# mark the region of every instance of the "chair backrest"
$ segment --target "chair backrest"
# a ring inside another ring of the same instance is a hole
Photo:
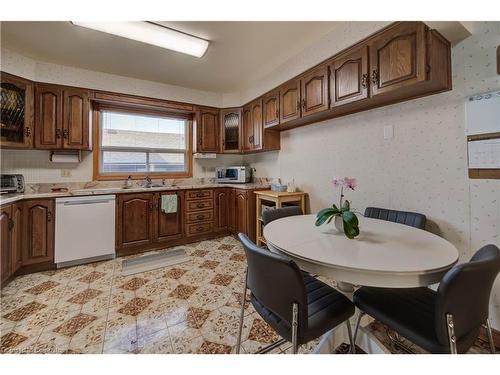
[[[299,310],[299,335],[302,330],[307,328],[307,301],[305,285],[301,272],[299,268],[294,261],[256,246],[245,234],[239,233],[238,237],[244,248],[247,260],[247,285],[254,297],[269,310],[277,315],[291,326],[292,322],[292,304],[297,302]]]
[[[302,209],[298,206],[291,206],[287,207],[280,208],[267,210],[262,213],[262,219],[264,226],[275,220],[286,217],[290,216],[301,215],[303,214]]]
[[[469,262],[457,265],[447,272],[443,278],[438,288],[435,315],[437,338],[442,345],[448,345],[448,336],[446,322],[446,314],[452,314],[454,325],[454,333],[458,340],[474,330],[478,332],[481,325],[485,323],[488,317],[489,302],[491,290],[496,277],[500,270],[500,249],[496,246],[491,244],[483,247],[476,252]]]
[[[400,211],[381,208],[373,207],[366,207],[364,217],[374,218],[382,220],[394,222],[407,225],[421,229],[425,229],[426,221],[426,216],[422,214],[413,212]]]

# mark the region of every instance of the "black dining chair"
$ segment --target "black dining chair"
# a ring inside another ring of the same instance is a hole
[[[485,325],[487,330],[491,352],[495,351],[488,314],[489,303],[491,290],[496,277],[500,270],[500,249],[496,246],[491,244],[483,247],[476,252],[469,262],[457,265],[448,271],[440,282],[437,292],[425,287],[405,289],[362,287],[355,292],[353,298],[355,305],[363,312],[385,324],[402,336],[426,350],[432,353],[466,353],[478,337],[481,325]],[[362,313],[360,313],[355,327],[354,342],[356,338]]]
[[[289,206],[287,207],[278,208],[274,209],[266,210],[262,213],[262,217],[263,225],[265,226],[271,222],[278,219],[291,216],[302,215],[303,213],[302,209],[298,206]]]
[[[364,215],[365,217],[378,219],[403,224],[417,228],[421,229],[425,229],[426,221],[426,216],[422,214],[414,212],[401,211],[382,208],[372,207],[366,207]]]
[[[263,320],[269,324],[282,338],[276,342],[258,351],[257,353],[266,353],[287,341],[292,343],[294,354],[298,352],[298,346],[317,338],[343,322],[347,323],[350,345],[353,343],[349,319],[354,313],[354,306],[350,300],[335,289],[316,279],[301,272],[295,262],[280,255],[272,253],[255,245],[246,235],[239,233],[239,238],[245,250],[247,261],[247,271],[242,302],[236,353],[240,352],[245,303],[247,303],[247,288],[251,292],[250,301]]]

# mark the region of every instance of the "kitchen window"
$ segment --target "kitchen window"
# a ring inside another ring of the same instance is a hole
[[[98,113],[99,137],[98,158],[96,179],[114,179],[125,178],[130,175],[134,178],[143,178],[147,176],[163,178],[190,177],[191,172],[190,128],[191,124],[190,118],[167,114],[162,114],[110,108],[111,109],[100,109]]]

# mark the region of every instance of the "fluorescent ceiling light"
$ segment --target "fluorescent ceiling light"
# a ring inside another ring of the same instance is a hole
[[[129,22],[76,22],[72,21],[73,24],[87,28],[123,37],[187,54],[200,58],[204,55],[209,45],[209,41],[166,27],[150,22],[133,21]]]

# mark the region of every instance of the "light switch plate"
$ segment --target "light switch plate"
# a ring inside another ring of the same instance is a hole
[[[394,129],[392,125],[386,125],[385,127],[384,125],[383,131],[384,139],[389,140],[387,139],[392,139],[394,135]]]

